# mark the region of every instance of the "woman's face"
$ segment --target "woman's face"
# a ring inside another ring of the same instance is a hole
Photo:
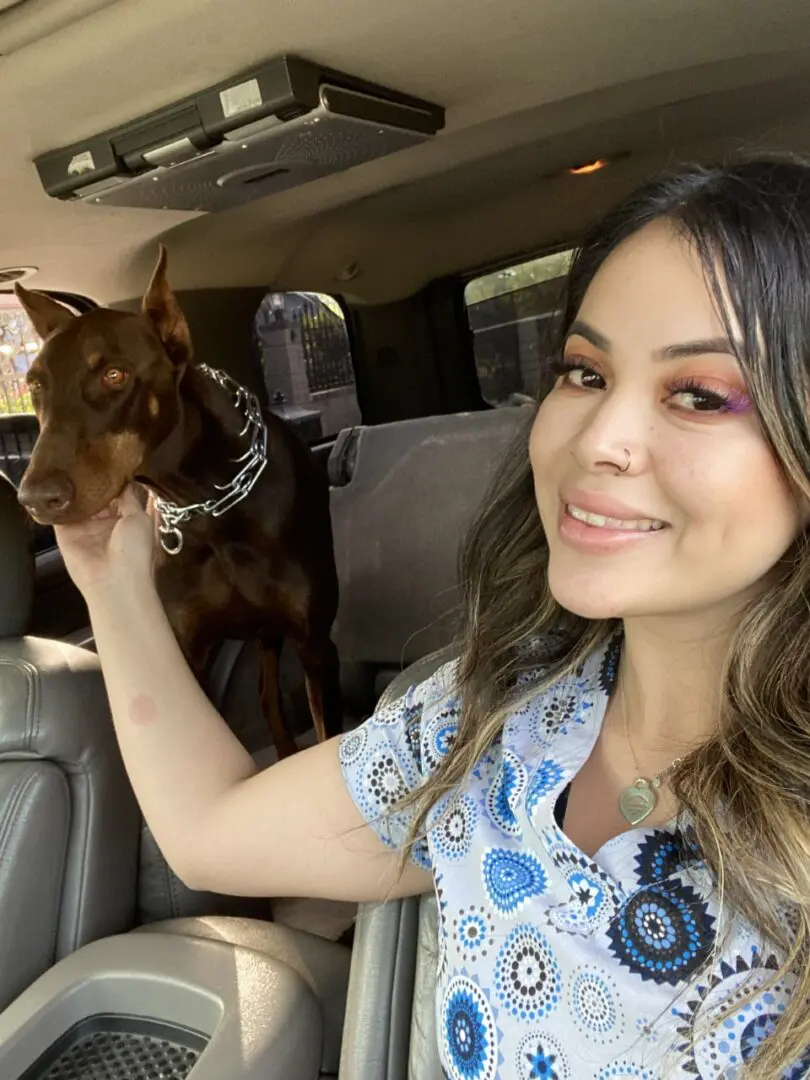
[[[531,435],[530,451],[537,503],[550,548],[549,585],[553,596],[565,608],[588,618],[618,618],[732,611],[753,591],[786,551],[803,525],[803,516],[762,433],[695,252],[666,222],[655,222],[633,236],[612,254],[592,281],[566,342],[557,383],[540,408]]]

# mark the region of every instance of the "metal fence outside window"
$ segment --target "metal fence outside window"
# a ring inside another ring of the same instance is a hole
[[[13,372],[0,374],[0,415],[30,414],[32,410],[30,394],[27,387],[25,373]]]
[[[343,319],[324,306],[318,306],[306,301],[294,315],[294,321],[300,333],[301,344],[304,352],[307,381],[311,394],[354,386],[354,373],[352,367],[348,337]]]

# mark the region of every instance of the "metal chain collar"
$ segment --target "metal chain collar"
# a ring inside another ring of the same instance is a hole
[[[216,491],[222,493],[203,502],[182,506],[158,497],[154,498],[154,505],[159,515],[159,544],[168,555],[178,555],[182,549],[184,542],[181,526],[194,516],[205,515],[217,518],[239,503],[249,494],[267,464],[267,432],[259,399],[224,372],[200,363],[196,368],[232,394],[235,406],[246,418],[238,438],[248,437],[248,449],[234,462],[243,466],[230,482],[224,485],[214,485]]]

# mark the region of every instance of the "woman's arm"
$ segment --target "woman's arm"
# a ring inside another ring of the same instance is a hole
[[[430,888],[430,875],[409,864],[401,878],[397,877],[398,859],[365,822],[347,790],[338,759],[337,738],[295,755],[261,773],[201,690],[182,655],[153,584],[143,546],[151,553],[151,524],[139,508],[126,501],[122,518],[59,529],[59,539],[69,568],[86,597],[122,755],[142,811],[168,862],[189,886],[242,895],[296,895],[361,901],[422,892]]]

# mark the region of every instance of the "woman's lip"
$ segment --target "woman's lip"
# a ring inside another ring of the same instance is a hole
[[[561,497],[564,505],[572,505],[586,512],[624,521],[649,520],[659,520],[657,516],[637,507],[632,506],[622,501],[603,494],[574,489],[563,493]]]
[[[652,530],[612,528],[600,528],[576,519],[569,514],[566,506],[561,504],[558,525],[558,533],[562,541],[568,546],[587,554],[605,554],[623,550],[629,546],[647,542],[653,542],[668,531],[668,527]]]

